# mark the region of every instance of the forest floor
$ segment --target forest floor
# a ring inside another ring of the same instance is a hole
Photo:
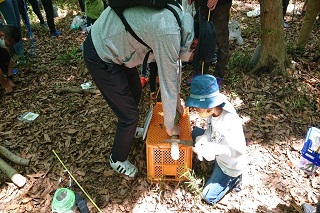
[[[301,212],[301,203],[309,203],[313,205],[317,202],[320,186],[320,172],[316,171],[314,175],[308,175],[297,167],[306,134],[311,126],[320,127],[320,64],[314,61],[320,30],[320,21],[318,17],[305,53],[300,57],[295,56],[293,52],[303,17],[300,13],[303,2],[298,0],[295,6],[295,14],[292,15],[293,7],[290,3],[286,19],[292,28],[284,29],[288,56],[291,62],[286,75],[274,76],[267,73],[260,75],[253,75],[248,72],[248,63],[255,48],[259,43],[260,17],[248,18],[245,13],[254,9],[258,1],[234,1],[232,9],[232,18],[240,22],[245,45],[239,46],[232,42],[230,46],[231,54],[229,66],[230,70],[224,81],[221,91],[229,97],[243,120],[247,144],[248,166],[243,177],[243,190],[238,193],[229,193],[215,206],[208,205],[199,198],[199,193],[191,189],[188,181],[151,181],[147,178],[146,143],[140,139],[135,139],[129,159],[139,168],[139,175],[134,179],[125,178],[112,171],[109,165],[108,160],[115,132],[116,118],[99,93],[89,93],[57,92],[64,88],[73,88],[80,89],[81,84],[92,81],[84,64],[80,47],[86,36],[80,31],[70,30],[70,23],[80,11],[60,8],[60,17],[55,20],[58,29],[64,34],[56,38],[50,38],[48,32],[40,27],[34,17],[31,17],[37,57],[31,59],[28,63],[15,66],[19,71],[15,78],[16,86],[13,95],[4,95],[3,89],[0,94],[0,143],[18,155],[31,160],[29,166],[19,166],[5,160],[28,179],[27,184],[19,189],[10,181],[4,173],[0,172],[0,212],[51,212],[51,204],[54,193],[58,187],[69,187],[69,176],[52,151],[54,149],[73,176],[87,193],[94,203],[86,197],[76,183],[72,182],[71,189],[85,197],[91,212],[119,212],[242,212],[246,213],[263,212]],[[194,179],[201,180],[197,186],[201,188],[211,169],[209,163],[201,163],[193,156]],[[140,123],[142,127],[149,109],[149,85],[144,88],[140,107]],[[192,72],[191,67],[185,67],[181,94],[184,99],[188,94],[190,88],[184,84],[185,80]],[[39,117],[30,122],[24,122],[18,119],[25,112],[39,113]],[[191,125],[200,125],[199,121],[191,111]],[[24,30],[24,43],[27,50],[30,45]]]

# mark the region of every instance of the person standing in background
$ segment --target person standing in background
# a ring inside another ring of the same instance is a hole
[[[203,11],[207,11],[206,6],[210,9],[210,19],[213,23],[215,27],[216,31],[217,47],[218,51],[217,52],[217,62],[215,66],[215,71],[214,76],[215,76],[219,86],[221,87],[223,78],[227,72],[227,67],[229,60],[229,30],[228,25],[230,17],[230,11],[232,4],[232,0],[196,0],[196,9],[199,4],[203,7]]]
[[[54,12],[52,0],[41,0],[43,7],[45,11],[47,22],[50,32],[51,37],[56,37],[62,34],[61,31],[57,30],[55,26],[54,19]]]
[[[308,0],[308,2],[306,10],[306,14],[303,20],[299,35],[297,45],[296,52],[298,55],[302,55],[305,51],[305,48],[309,40],[312,29],[318,15],[320,11],[320,1],[318,0]],[[318,36],[318,54],[314,60],[318,62],[320,55],[320,40]]]
[[[44,20],[40,10],[40,4],[38,0],[28,0],[28,1],[32,7],[32,8],[34,12],[37,16],[40,22],[40,25],[43,26],[47,27],[47,25]],[[24,0],[17,0],[20,14],[25,24],[26,26],[27,24],[27,12],[25,8],[26,1]]]
[[[282,0],[282,4],[283,18],[284,28],[290,28],[290,25],[285,22],[285,17],[289,3],[290,0]]]
[[[103,11],[104,9],[104,2],[101,0],[84,0],[85,6],[85,10],[87,18],[87,25],[88,27],[92,25],[98,18]]]

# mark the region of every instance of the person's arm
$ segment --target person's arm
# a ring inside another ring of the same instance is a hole
[[[9,93],[13,92],[13,88],[12,87],[9,83],[5,78],[3,74],[1,67],[0,70],[0,80],[1,86],[5,89],[5,93]]]
[[[175,126],[174,121],[176,114],[177,104],[177,100],[179,95],[180,85],[180,77],[178,65],[179,54],[180,44],[180,34],[159,36],[158,36],[153,47],[152,47],[155,54],[155,58],[157,62],[159,79],[160,81],[160,88],[162,105],[164,116],[164,124],[166,128],[169,135],[178,135],[180,132],[176,124]]]
[[[10,85],[10,86],[14,88],[15,86],[13,82],[12,68],[13,66],[13,59],[11,58],[9,63],[8,66],[8,71],[7,80]]]
[[[7,76],[11,76],[12,75],[12,71],[13,63],[12,57],[11,56],[8,66],[8,72]]]

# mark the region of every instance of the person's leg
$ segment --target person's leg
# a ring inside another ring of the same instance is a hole
[[[300,28],[300,33],[298,38],[297,47],[301,49],[304,49],[307,44],[309,40],[310,34],[312,30],[314,24],[316,20],[316,18],[320,10],[320,1],[318,0],[308,0],[308,2],[306,10],[306,14],[303,20],[301,30]]]
[[[285,17],[289,3],[290,0],[282,0],[282,5],[283,17]]]
[[[78,0],[79,5],[82,12],[85,12],[85,9],[84,0]]]
[[[43,7],[45,11],[47,22],[48,26],[50,30],[50,34],[52,34],[56,33],[55,23],[54,22],[54,18],[53,5],[52,0],[41,0]]]
[[[216,29],[217,41],[218,54],[217,55],[217,61],[215,69],[215,76],[217,77],[221,77],[223,78],[227,70],[227,66],[229,59],[229,31],[228,26],[231,3],[229,4],[223,5],[214,9],[211,13],[212,19]]]
[[[17,0],[19,11],[20,14],[25,24],[26,24],[26,11],[24,5],[24,3],[25,5],[24,0]]]
[[[16,0],[7,0],[1,3],[0,4],[0,10],[5,18],[8,25],[12,25],[16,27],[20,30],[21,28],[20,20],[20,16],[18,4]],[[25,51],[23,46],[22,39],[20,39],[20,41],[15,44],[14,47],[16,54],[24,54]]]
[[[210,177],[207,181],[205,185],[202,193],[204,198],[207,203],[211,204],[215,204],[231,189],[235,186],[240,177],[240,176],[236,177],[232,177],[225,174],[224,174],[219,166],[215,160],[214,165],[214,170]]]
[[[32,7],[34,12],[37,16],[40,22],[40,24],[44,24],[45,23],[42,15],[40,9],[39,1],[37,0],[28,0],[28,1]]]
[[[301,14],[304,15],[305,15],[306,11],[306,7],[308,2],[308,0],[305,0],[305,1],[302,8]]]
[[[124,66],[108,64],[100,59],[95,50],[91,38],[90,32],[84,44],[84,57],[86,65],[92,77],[102,94],[104,98],[117,117],[118,121],[114,143],[111,151],[113,160],[122,162],[126,160],[129,154],[138,123],[139,119],[139,113],[138,106],[140,99],[142,87],[141,86],[138,73],[135,68],[125,68]]]
[[[289,3],[290,0],[282,0],[282,6],[283,14],[284,28],[290,28],[290,25],[285,22],[285,17]]]

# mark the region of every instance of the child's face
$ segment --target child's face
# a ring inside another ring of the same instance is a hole
[[[196,112],[197,111],[199,116],[202,118],[206,118],[212,115],[214,117],[218,117],[222,112],[222,108],[218,106],[216,107],[211,108],[207,109],[201,108],[196,108]]]
[[[10,39],[6,38],[4,34],[1,32],[0,35],[0,39],[4,41],[3,44],[4,42],[4,44],[3,48],[7,47],[5,48],[11,47],[16,43],[14,39]]]
[[[211,109],[196,108],[196,110],[198,113],[198,114],[201,118],[205,118],[209,117],[212,113],[211,114]]]

